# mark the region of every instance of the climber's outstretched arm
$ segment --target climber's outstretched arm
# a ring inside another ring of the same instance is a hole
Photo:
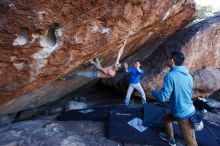
[[[117,55],[116,64],[119,64],[120,58],[122,54],[127,41],[127,39],[125,39],[123,45],[120,49]]]

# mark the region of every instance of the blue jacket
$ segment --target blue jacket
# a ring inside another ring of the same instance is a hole
[[[159,100],[163,102],[170,101],[170,106],[171,114],[176,117],[179,118],[183,118],[183,119],[195,112],[195,108],[191,99],[192,95],[193,82],[192,77],[189,73],[187,68],[184,66],[175,66],[177,67],[173,67],[170,71],[164,78],[164,83],[159,93],[156,89],[154,89],[151,92],[154,97]]]
[[[128,69],[128,73],[130,74],[129,78],[130,84],[135,84],[139,83],[142,75],[143,75],[144,71],[145,70],[141,69],[140,68],[141,72],[137,72],[139,71],[133,67],[132,67]]]

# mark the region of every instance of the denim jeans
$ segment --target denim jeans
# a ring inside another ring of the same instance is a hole
[[[177,118],[176,118],[170,114],[167,114],[164,118],[165,123],[165,127],[166,133],[168,137],[169,138],[173,138],[174,136],[174,134],[172,124],[173,121],[177,121],[178,124],[180,128],[184,141],[187,146],[198,146],[197,143],[195,136],[195,133],[192,127],[189,118],[188,120],[184,120]]]

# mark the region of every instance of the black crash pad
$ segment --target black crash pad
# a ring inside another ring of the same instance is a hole
[[[123,111],[119,112],[115,111],[110,113],[108,121],[107,136],[109,139],[121,142],[134,143],[146,144],[151,145],[161,145],[159,146],[167,145],[167,143],[161,140],[158,135],[158,131],[154,130],[151,128],[147,127],[143,127],[143,126],[141,123],[143,116],[143,114],[135,112],[125,111]],[[132,120],[133,122],[133,123],[131,122]]]
[[[105,106],[99,106],[91,108],[84,109],[78,110],[71,110],[63,113],[57,116],[57,120],[62,121],[82,120],[107,120],[108,116],[111,111],[124,111],[124,110],[132,112],[141,112],[143,115],[143,106],[138,106],[140,107],[134,106],[118,105],[109,105]]]

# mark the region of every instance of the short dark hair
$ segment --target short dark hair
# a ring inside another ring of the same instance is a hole
[[[135,63],[138,62],[141,64],[142,64],[142,61],[137,59],[136,58]]]
[[[174,51],[171,53],[171,57],[174,61],[175,65],[180,66],[182,65],[185,59],[185,58],[184,54],[180,51]]]
[[[140,64],[141,67],[142,65],[142,61],[141,61],[137,59],[136,59],[134,63],[139,62]]]

